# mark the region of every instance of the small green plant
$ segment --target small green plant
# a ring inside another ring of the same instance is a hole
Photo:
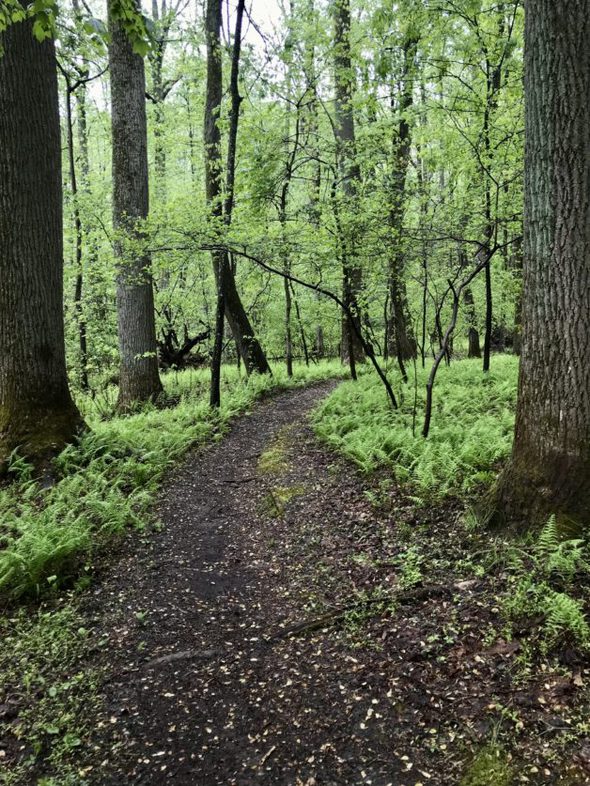
[[[498,745],[490,744],[480,750],[469,764],[459,786],[510,786],[513,782],[514,773],[506,754]]]
[[[411,546],[396,558],[396,562],[400,565],[399,585],[404,589],[408,589],[422,582],[423,578],[423,574],[421,568],[423,562],[423,558],[416,546]]]
[[[33,774],[39,757],[43,758],[46,770],[61,772],[53,783],[77,785],[85,781],[78,778],[77,768],[70,772],[70,762],[75,761],[75,750],[88,743],[92,729],[91,723],[92,709],[98,701],[98,685],[102,675],[97,668],[87,666],[90,646],[104,646],[104,641],[95,642],[90,639],[83,618],[74,605],[70,604],[32,614],[23,609],[18,611],[9,619],[0,619],[0,697],[14,697],[17,716],[4,722],[0,717],[0,738],[27,746],[31,753],[5,771],[0,767],[0,784],[38,783]]]
[[[266,515],[275,518],[279,518],[283,516],[289,502],[293,499],[305,493],[305,487],[301,486],[292,486],[290,487],[281,487],[269,488],[268,492],[263,498],[259,506],[259,511],[262,515]]]
[[[289,469],[288,453],[291,441],[292,427],[287,425],[281,429],[275,438],[265,451],[259,457],[257,468],[259,473],[264,474],[280,474],[285,472]]]
[[[565,539],[560,534],[556,518],[553,514],[540,534],[536,546],[536,552],[541,568],[549,575],[558,575],[569,584],[577,573],[586,573],[590,571],[590,566],[584,557],[584,541],[580,539]]]

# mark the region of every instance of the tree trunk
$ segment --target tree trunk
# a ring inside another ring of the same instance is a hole
[[[205,160],[205,176],[206,196],[212,218],[211,227],[214,233],[220,231],[223,219],[222,186],[221,134],[217,120],[220,111],[222,98],[222,67],[220,37],[221,21],[221,0],[207,0],[206,25],[207,55],[207,75],[204,132]],[[239,353],[248,372],[270,373],[270,369],[264,353],[255,335],[238,293],[228,254],[224,250],[212,252],[212,257],[217,286],[222,289],[225,314]]]
[[[4,51],[0,58],[0,467],[14,450],[36,462],[42,461],[71,441],[83,424],[69,391],[66,372],[63,315],[63,260],[61,150],[55,51],[52,39],[39,43],[32,35],[32,20],[12,24],[0,37]]]
[[[481,358],[481,353],[479,333],[476,327],[476,318],[473,295],[471,288],[467,287],[464,291],[464,301],[467,320],[469,326],[468,331],[468,358]]]
[[[66,107],[66,117],[67,145],[70,181],[70,187],[72,196],[75,238],[75,255],[74,264],[76,272],[74,295],[74,310],[78,331],[78,338],[80,353],[80,368],[79,377],[82,390],[87,391],[89,387],[87,364],[88,364],[86,321],[84,317],[82,300],[83,294],[83,233],[79,203],[73,132],[72,101],[72,89],[70,77],[66,75],[66,93],[65,97]]]
[[[515,355],[521,355],[522,329],[522,271],[523,267],[522,252],[522,242],[515,243],[513,258],[513,264],[515,273],[518,278],[520,287],[515,300],[514,327],[512,341],[513,351]]]
[[[316,40],[315,35],[319,28],[319,20],[314,0],[306,0],[303,10],[303,18],[306,32],[304,41],[303,62],[303,68],[306,90],[306,97],[303,103],[307,110],[303,116],[303,127],[312,167],[312,173],[310,181],[309,201],[310,223],[319,230],[321,217],[321,197],[322,175],[321,155],[319,148],[319,103],[317,91]],[[324,333],[322,324],[318,321],[315,330],[315,338],[313,352],[315,357],[323,357],[324,351]],[[316,300],[320,301],[321,297],[319,293],[315,293]]]
[[[117,301],[120,365],[118,409],[127,410],[135,403],[155,399],[162,391],[158,368],[151,261],[148,255],[138,250],[142,240],[142,231],[138,224],[147,217],[149,203],[148,186],[147,131],[145,100],[145,76],[143,59],[134,52],[130,40],[113,13],[117,5],[116,0],[109,0],[109,58],[111,90],[113,201],[113,223],[116,234],[115,247],[118,268],[117,279]]]
[[[350,14],[350,0],[334,0],[334,18],[335,22],[334,43],[335,122],[334,127],[343,193],[343,203],[349,220],[354,216],[356,208],[357,186],[360,179],[360,169],[357,161],[355,128],[353,108],[354,76],[351,57],[350,36],[351,19]],[[343,268],[343,300],[360,324],[360,299],[362,295],[362,270],[356,258],[355,233],[347,228],[344,232],[340,231],[341,237]],[[365,360],[365,354],[356,332],[351,329],[349,319],[343,316],[341,349],[342,359],[346,360],[352,346],[355,355],[354,360],[361,362]]]
[[[590,18],[586,4],[578,0],[528,0],[525,28],[525,182],[523,331],[514,446],[511,459],[498,484],[494,509],[495,521],[535,526],[553,512],[567,521],[587,527],[590,520],[590,294],[588,259],[590,255],[590,114],[590,48],[586,45],[590,34]]]
[[[163,56],[163,49],[162,44],[158,43],[150,64],[152,84],[152,95],[154,107],[153,118],[154,163],[155,185],[155,195],[160,206],[166,203],[167,194],[166,173],[166,150],[164,142],[164,124],[165,120],[164,105],[165,98],[162,78]]]
[[[388,218],[392,236],[389,260],[389,284],[391,319],[389,327],[390,353],[397,357],[402,375],[406,380],[404,361],[416,357],[417,347],[409,316],[405,277],[405,257],[402,242],[405,203],[406,177],[410,159],[411,129],[407,114],[413,103],[413,81],[417,44],[417,39],[410,36],[403,45],[404,61],[403,85],[399,103],[399,124],[393,144],[389,214]],[[394,108],[393,89],[392,90],[392,109]]]

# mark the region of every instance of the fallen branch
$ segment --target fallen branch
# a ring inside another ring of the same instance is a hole
[[[331,626],[343,621],[350,612],[364,609],[373,605],[389,602],[395,602],[403,604],[451,594],[455,591],[468,588],[472,585],[468,582],[459,582],[451,586],[439,584],[410,589],[405,591],[354,602],[340,607],[319,617],[303,621],[277,631],[269,636],[267,640],[272,641],[279,639],[283,639]]]
[[[207,660],[215,657],[222,653],[218,650],[213,649],[209,650],[189,650],[177,652],[162,656],[154,659],[144,664],[145,668],[150,668],[161,665],[165,665],[171,663],[184,660]]]

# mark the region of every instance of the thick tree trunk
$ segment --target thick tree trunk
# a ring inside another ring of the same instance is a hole
[[[0,37],[4,51],[0,58],[0,467],[14,449],[36,462],[42,461],[70,441],[83,424],[70,395],[66,373],[63,316],[63,259],[61,153],[57,79],[54,43],[48,39],[40,44],[32,35],[32,21],[13,23]]]
[[[335,122],[334,126],[343,192],[343,205],[347,213],[347,225],[354,214],[360,171],[357,159],[355,127],[353,109],[354,75],[351,56],[350,35],[351,20],[350,11],[350,0],[334,0],[333,6],[335,23],[334,42]],[[340,232],[343,266],[343,301],[354,314],[360,325],[360,301],[362,297],[362,271],[357,259],[354,231]],[[343,361],[349,360],[350,348],[354,350],[354,360],[361,362],[365,360],[365,354],[356,332],[351,329],[348,318],[342,317],[342,330],[341,353]]]
[[[134,52],[130,40],[113,14],[116,4],[115,0],[109,0],[109,64],[110,68],[113,168],[113,222],[116,234],[115,251],[118,265],[117,282],[117,303],[120,361],[120,374],[118,408],[124,410],[138,402],[155,399],[162,391],[158,368],[151,261],[149,256],[133,247],[141,243],[141,230],[137,224],[147,218],[149,204],[148,185],[147,132],[145,101],[145,76],[143,59]]]
[[[579,0],[527,0],[525,30],[525,200],[523,334],[514,445],[511,460],[499,482],[495,504],[495,520],[532,525],[539,524],[550,512],[587,527],[590,520],[590,277],[590,255],[590,75],[590,18],[586,3]]]
[[[207,51],[207,75],[204,132],[205,158],[205,176],[206,196],[211,214],[213,231],[220,231],[223,219],[222,186],[221,133],[217,122],[222,100],[222,68],[220,39],[221,19],[221,0],[207,0],[206,27]],[[228,254],[224,251],[216,251],[211,255],[218,288],[222,290],[223,298],[218,298],[218,302],[223,302],[227,319],[239,353],[248,372],[270,373],[270,368],[262,348],[256,337],[240,298]]]

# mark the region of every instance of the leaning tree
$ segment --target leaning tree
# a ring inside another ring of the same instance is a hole
[[[34,461],[42,461],[70,441],[83,424],[69,391],[66,370],[63,315],[63,262],[61,150],[57,79],[54,41],[50,38],[40,42],[33,34],[33,19],[11,23],[0,37],[0,464],[6,466],[6,458],[15,450]]]
[[[587,44],[590,33],[590,17],[586,3],[581,0],[528,0],[525,9],[525,129],[526,133],[525,180],[523,331],[515,435],[512,457],[499,482],[494,506],[496,520],[529,525],[538,523],[551,513],[576,524],[590,523],[590,102],[590,49]]]

